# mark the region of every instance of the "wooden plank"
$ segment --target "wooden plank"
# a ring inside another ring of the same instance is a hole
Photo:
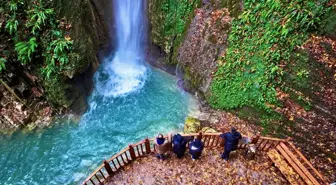
[[[141,150],[139,148],[140,145],[137,145],[136,148],[138,152],[138,156],[142,156]]]
[[[120,155],[121,158],[124,165],[126,164],[126,163],[124,159],[123,155]]]
[[[265,150],[266,152],[270,150],[271,149],[273,149],[272,145],[273,147],[274,145],[274,141],[269,141],[269,144],[267,148],[265,148]]]
[[[289,149],[284,143],[280,143],[280,146],[286,151],[289,156],[305,174],[313,184],[319,185],[320,184],[311,174],[302,164],[296,157]]]
[[[210,137],[209,146],[212,147],[213,147],[214,140],[214,136],[208,136]]]
[[[264,151],[265,148],[269,142],[269,140],[266,140],[263,146],[260,150]]]
[[[94,185],[95,185],[94,181],[91,179],[90,178],[90,182]]]
[[[121,164],[123,164],[119,159],[120,156],[117,156],[116,159],[117,163],[118,161],[119,167],[120,167],[124,166]]]
[[[322,175],[318,172],[316,168],[314,168],[312,164],[309,162],[307,158],[303,156],[303,155],[295,146],[292,142],[287,142],[287,144],[293,148],[297,155],[299,155],[304,161],[314,172],[323,182],[323,183],[328,184],[328,183]]]
[[[114,159],[111,161],[115,169],[116,172],[118,169],[117,165],[115,164]]]
[[[260,139],[265,140],[279,141],[285,142],[288,140],[276,138],[264,137],[260,137]]]
[[[143,144],[140,145],[140,146],[142,154],[144,154],[145,153],[143,149]]]
[[[271,149],[267,154],[268,156],[275,165],[279,170],[286,178],[290,184],[295,185],[302,184],[303,182],[302,180],[301,182],[300,176],[294,171],[292,167],[289,166],[289,165],[281,156],[275,149]]]
[[[105,180],[106,178],[102,171],[100,169],[99,171],[100,173]]]
[[[305,182],[308,184],[312,184],[312,183],[302,170],[301,170],[287,153],[287,151],[285,151],[279,144],[276,148],[282,155],[287,161],[294,169],[304,181]]]
[[[101,169],[104,167],[104,164],[102,164],[97,168],[96,169],[93,173],[90,173],[92,174],[85,179],[87,180],[83,180],[85,181],[81,184],[84,184],[90,181],[93,176]]]
[[[115,158],[112,161],[114,165],[116,168],[117,171],[121,166],[118,160],[115,160]],[[117,161],[118,163],[116,164],[115,161]],[[118,164],[118,165],[117,165]]]
[[[95,173],[95,176],[99,183],[101,183],[101,182],[97,175]]]
[[[265,140],[263,140],[259,139],[259,142],[256,143],[256,149],[259,150],[261,145],[262,145]]]
[[[204,142],[203,140],[204,144],[204,147],[208,147],[209,145],[208,144],[208,139],[209,141],[208,137],[210,137],[206,135],[204,136],[203,134]]]

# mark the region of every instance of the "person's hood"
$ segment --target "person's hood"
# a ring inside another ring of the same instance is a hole
[[[238,132],[235,132],[231,133],[231,135],[233,139],[237,139],[240,138],[241,134]]]
[[[200,148],[202,145],[202,143],[200,139],[195,139],[194,144],[193,142],[193,146],[198,147],[196,148]]]
[[[160,145],[164,143],[165,142],[165,138],[157,138],[156,141],[158,145]]]
[[[179,134],[178,134],[174,136],[174,144],[179,144],[183,142],[184,138]]]

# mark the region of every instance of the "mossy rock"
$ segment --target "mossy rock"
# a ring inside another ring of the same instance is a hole
[[[201,124],[200,120],[196,119],[197,118],[188,117],[185,121],[184,129],[184,133],[196,133],[200,131],[201,129]]]
[[[218,131],[212,128],[208,127],[203,127],[201,130],[202,133],[217,133]]]

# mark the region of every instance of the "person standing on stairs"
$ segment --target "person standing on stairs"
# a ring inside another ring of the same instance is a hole
[[[183,157],[186,150],[186,147],[187,141],[184,137],[179,134],[175,134],[177,135],[174,135],[173,140],[173,151],[177,156],[179,159]]]
[[[238,147],[239,140],[243,138],[242,137],[240,133],[234,128],[233,129],[232,127],[231,132],[224,133],[219,136],[225,140],[224,147],[224,151],[222,155],[221,154],[221,158],[225,160],[226,161],[230,160],[229,159],[230,152],[235,151]]]
[[[191,155],[192,160],[194,161],[195,159],[199,159],[203,150],[204,146],[204,145],[201,140],[202,139],[196,138],[195,140],[190,143],[189,148],[189,152]]]
[[[162,134],[159,134],[155,141],[155,147],[154,147],[156,154],[157,152],[156,157],[161,160],[164,160],[165,158],[166,153],[170,150],[171,146],[171,141],[170,137],[166,140],[163,136]]]

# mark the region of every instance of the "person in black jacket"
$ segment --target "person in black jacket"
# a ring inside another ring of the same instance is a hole
[[[195,140],[190,143],[189,148],[189,152],[191,155],[191,157],[194,161],[195,159],[199,159],[199,157],[200,157],[204,146],[200,139],[198,139],[196,138]]]
[[[178,156],[176,157],[181,158],[183,157],[186,150],[186,147],[187,141],[184,137],[179,134],[175,134],[177,135],[174,135],[173,140],[173,152]]]
[[[242,137],[240,133],[235,130],[237,129],[233,128],[232,127],[231,131],[220,135],[220,137],[225,139],[224,149],[224,153],[221,156],[221,158],[227,161],[229,158],[230,152],[236,150],[238,146],[239,141]]]

